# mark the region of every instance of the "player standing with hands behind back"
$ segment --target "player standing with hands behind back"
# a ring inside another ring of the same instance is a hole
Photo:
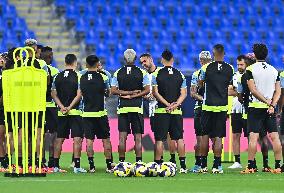
[[[156,163],[160,163],[161,157],[163,154],[163,141],[167,140],[167,134],[169,133],[171,139],[176,141],[177,145],[177,150],[179,155],[180,165],[181,166],[180,173],[187,173],[186,164],[185,150],[185,146],[183,138],[183,123],[182,112],[180,108],[181,104],[185,99],[187,95],[187,91],[186,80],[184,76],[180,71],[173,67],[174,59],[173,54],[169,50],[165,50],[162,54],[162,63],[164,67],[155,71],[152,77],[152,88],[154,97],[158,100],[158,107],[155,111],[154,120],[156,148],[155,161]]]

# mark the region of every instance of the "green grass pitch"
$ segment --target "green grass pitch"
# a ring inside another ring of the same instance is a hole
[[[44,178],[8,178],[0,173],[0,193],[56,193],[89,193],[93,192],[100,193],[146,193],[150,192],[163,193],[180,193],[184,192],[205,193],[209,193],[213,192],[224,193],[230,192],[243,193],[254,192],[263,193],[284,192],[284,178],[283,174],[272,174],[259,172],[255,174],[245,175],[241,175],[238,170],[227,170],[228,164],[223,164],[224,169],[224,174],[186,174],[177,174],[177,176],[169,178],[163,178],[159,177],[153,178],[140,178],[136,177],[122,178],[116,177],[112,174],[105,174],[105,161],[102,153],[95,153],[95,162],[97,170],[95,174],[73,174],[69,167],[72,154],[66,153],[62,155],[61,164],[62,168],[68,168],[68,173],[62,174],[49,174]],[[187,156],[187,164],[188,168],[192,167],[194,163],[194,154],[190,152]],[[143,155],[144,162],[148,162],[152,161],[152,152],[145,152]],[[82,166],[88,168],[86,153],[82,153]],[[261,171],[262,165],[262,157],[259,152],[257,156],[258,167]],[[127,160],[134,163],[134,153],[131,152],[127,154]],[[243,166],[246,166],[247,153],[243,153],[241,157]],[[274,167],[273,154],[270,152],[270,166]],[[212,155],[208,158],[209,170],[212,165]],[[169,159],[168,153],[165,153],[165,161]],[[117,162],[117,153],[115,153],[114,158]]]

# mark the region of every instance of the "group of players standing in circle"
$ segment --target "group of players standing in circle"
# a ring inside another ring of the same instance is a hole
[[[134,134],[136,162],[142,161],[142,135],[144,131],[143,100],[149,100],[149,112],[151,127],[155,137],[154,161],[160,165],[163,161],[164,141],[168,140],[171,156],[170,161],[176,163],[175,152],[177,151],[180,163],[180,173],[187,173],[185,147],[183,136],[183,121],[181,105],[187,96],[187,88],[185,76],[173,66],[175,58],[170,50],[163,51],[161,58],[162,67],[157,67],[149,53],[142,54],[138,59],[144,70],[134,65],[137,58],[136,52],[132,49],[127,49],[124,53],[125,65],[116,71],[111,78],[110,73],[103,69],[99,58],[95,55],[89,55],[86,59],[86,69],[77,73],[77,57],[73,54],[66,54],[65,59],[65,68],[62,72],[51,66],[53,54],[51,47],[43,47],[39,49],[35,40],[29,38],[24,44],[33,48],[37,52],[35,67],[46,71],[48,75],[47,104],[45,126],[46,137],[50,137],[49,160],[46,168],[46,172],[67,172],[60,168],[59,161],[64,141],[70,134],[73,139],[73,151],[74,173],[83,173],[88,172],[80,164],[83,137],[87,139],[86,149],[90,167],[89,172],[94,173],[95,169],[93,143],[95,138],[102,139],[106,164],[106,172],[112,173],[114,164],[107,111],[105,105],[105,99],[111,95],[118,95],[118,105],[117,109],[119,137],[119,162],[125,162],[126,142],[129,133]],[[221,164],[221,156],[223,148],[222,138],[226,136],[226,125],[228,106],[228,96],[235,96],[232,114],[232,124],[234,136],[234,150],[236,162],[231,168],[240,168],[240,135],[243,128],[249,139],[249,148],[248,167],[241,173],[253,173],[257,171],[255,156],[258,137],[261,137],[263,154],[265,161],[264,170],[275,173],[281,173],[281,145],[276,125],[275,110],[281,94],[280,77],[275,69],[265,61],[268,51],[265,45],[256,43],[253,47],[254,57],[241,55],[237,58],[238,72],[234,73],[233,67],[224,61],[225,50],[222,44],[216,44],[213,49],[213,60],[209,51],[202,51],[199,56],[201,69],[193,73],[190,90],[190,96],[196,100],[194,112],[194,124],[196,136],[195,155],[195,166],[189,171],[199,173],[207,173],[207,158],[209,150],[209,137],[211,140],[214,157],[212,173],[224,173]],[[7,170],[8,164],[5,145],[5,134],[3,104],[0,116],[0,160],[3,172]],[[275,170],[268,167],[267,140],[265,136],[268,131],[275,155]],[[11,49],[6,57],[2,56],[3,70],[14,68]],[[19,153],[18,164],[22,165],[21,153]],[[8,128],[12,140],[12,128]],[[38,133],[42,132],[41,124],[38,129]],[[38,115],[39,121],[42,115]],[[12,122],[7,116],[8,122]]]

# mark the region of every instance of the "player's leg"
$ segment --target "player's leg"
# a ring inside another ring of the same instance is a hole
[[[136,162],[141,161],[142,161],[142,135],[144,132],[144,119],[142,114],[138,113],[131,113],[131,115],[130,119],[133,135],[134,133],[135,146]]]
[[[213,145],[214,161],[212,171],[212,173],[223,173],[223,171],[221,163],[221,157],[223,148],[222,139],[224,137],[226,137],[226,128],[227,112],[215,112],[217,113],[213,113],[212,117],[214,117],[215,121],[215,129],[214,126],[212,127],[211,134],[209,135],[213,140]]]
[[[83,133],[82,122],[82,118],[79,116],[70,116],[69,121],[70,119],[71,135],[72,139],[73,137],[73,144],[74,162],[75,164],[74,169],[74,173],[86,173],[87,171],[85,169],[81,168],[81,162],[80,162],[82,146]]]
[[[232,113],[231,116],[231,122],[233,137],[233,151],[235,159],[235,160],[234,164],[229,167],[231,169],[242,168],[240,158],[240,139],[242,131],[243,124],[242,115],[241,113]]]
[[[201,108],[198,108],[194,110],[194,126],[196,138],[196,143],[194,147],[195,153],[195,164],[191,171],[192,172],[197,173],[195,172],[200,172],[202,159],[201,152],[202,135],[201,122]]]
[[[95,172],[94,155],[93,142],[94,144],[95,134],[94,129],[96,125],[93,124],[93,119],[95,118],[84,118],[86,117],[82,118],[82,123],[84,130],[84,136],[86,139],[86,148],[89,165],[89,171],[90,173],[94,173]]]
[[[119,144],[118,148],[119,156],[119,162],[124,162],[125,160],[126,144],[127,136],[130,131],[130,123],[128,114],[119,114],[118,117],[118,121],[119,139]]]
[[[180,168],[180,173],[187,173],[186,161],[185,146],[184,140],[183,137],[183,120],[182,115],[169,115],[170,119],[170,123],[169,134],[172,140],[176,141],[177,145],[177,149],[179,157],[180,164],[181,170]]]
[[[61,154],[62,149],[62,145],[65,139],[65,138],[69,138],[70,129],[69,126],[68,121],[68,117],[64,117],[62,116],[58,117],[58,129],[57,136],[54,143],[54,172],[60,172],[60,171],[64,172],[64,171],[60,169],[60,165],[59,162]]]
[[[281,173],[281,166],[282,150],[280,139],[276,123],[276,119],[275,115],[271,116],[272,115],[267,115],[267,117],[265,121],[265,128],[267,128],[269,135],[273,148],[275,160],[275,170],[272,171],[275,173]]]
[[[170,156],[171,157],[169,161],[173,163],[176,163],[175,154],[177,149],[176,142],[176,141],[171,139],[170,135],[168,132],[167,139],[167,143],[169,148]],[[161,160],[163,158],[163,154],[162,156]]]
[[[261,150],[263,158],[263,167],[262,171],[265,172],[271,172],[271,169],[268,164],[269,160],[268,156],[269,144],[268,139],[269,141],[266,131],[261,131],[259,135],[259,141],[261,148]]]
[[[206,173],[208,172],[207,165],[207,158],[209,150],[209,136],[211,128],[213,123],[215,123],[215,121],[212,116],[212,112],[202,111],[201,116],[201,122],[200,120],[202,132],[201,148],[201,172]],[[214,121],[214,122],[212,122],[212,118]]]
[[[163,142],[166,141],[170,125],[169,116],[170,115],[164,114],[155,114],[154,119],[155,119],[154,124],[155,122],[155,134],[154,132],[155,137],[155,141],[156,151],[154,161],[155,162],[159,164],[161,163],[161,158],[163,154],[164,147]]]
[[[5,128],[4,124],[1,123],[0,128],[0,162],[1,166],[5,169],[8,167],[8,163],[6,161],[5,157],[6,153],[5,146]]]

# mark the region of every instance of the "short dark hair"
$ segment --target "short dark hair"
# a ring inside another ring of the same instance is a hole
[[[242,54],[243,55],[239,55],[237,58],[238,61],[244,60],[245,62],[247,58],[246,56]]]
[[[77,58],[76,55],[72,54],[67,54],[65,57],[65,63],[68,65],[72,65],[76,60],[77,62]]]
[[[146,57],[152,57],[150,53],[145,53],[141,54],[139,58]]]
[[[268,54],[268,49],[266,45],[261,43],[256,43],[258,44],[254,44],[253,47],[253,51],[257,60],[265,60]]]
[[[43,50],[42,49],[45,47],[43,45],[39,44],[37,45],[37,49]]]
[[[171,51],[167,49],[165,50],[164,50],[162,54],[162,58],[166,60],[166,61],[170,61],[173,57],[173,55]]]
[[[48,52],[48,51],[52,52],[53,51],[51,47],[47,46],[44,47],[40,50],[43,52]]]
[[[14,47],[12,49],[11,47],[8,51],[7,57],[11,60],[13,61],[13,55],[14,51],[18,48]],[[15,54],[16,57],[19,57],[20,55],[20,50],[17,50]]]
[[[224,53],[224,46],[221,44],[218,44],[214,45],[213,49],[218,53],[221,53],[219,54]]]
[[[89,55],[86,59],[86,63],[90,66],[92,67],[96,65],[100,60],[96,55]]]

